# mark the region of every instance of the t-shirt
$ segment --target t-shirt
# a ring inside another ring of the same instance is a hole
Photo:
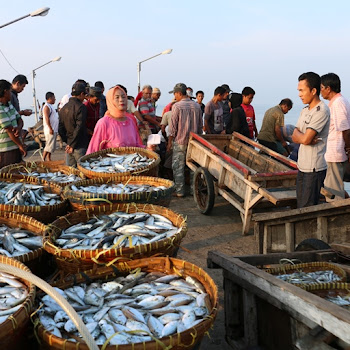
[[[0,104],[0,152],[5,152],[13,150],[18,149],[17,144],[12,141],[9,136],[6,128],[11,127],[18,127],[17,121],[21,118],[20,116],[10,101],[7,106],[1,103]]]
[[[222,132],[224,128],[223,117],[223,110],[221,105],[210,100],[207,104],[206,103],[205,110],[204,119],[208,121],[210,132],[214,134],[218,134]]]
[[[142,98],[139,102],[138,107],[140,112],[142,116],[148,115],[152,117],[155,121],[156,120],[155,109],[151,101],[148,101]],[[157,129],[155,124],[149,123],[149,128],[152,129]]]
[[[134,114],[135,111],[137,111],[137,108],[135,107],[133,102],[132,101],[128,99],[127,104],[127,112],[133,114]]]
[[[302,109],[301,113],[296,126],[302,133],[305,133],[307,129],[311,128],[317,132],[317,137],[322,139],[313,145],[300,145],[298,156],[298,167],[300,171],[308,173],[309,172],[326,170],[327,166],[324,156],[326,150],[326,146],[330,120],[329,115],[329,109],[322,100],[315,107],[310,110],[306,107]]]
[[[246,115],[246,119],[248,124],[250,137],[252,139],[254,138],[254,134],[255,118],[255,114],[253,106],[251,105],[241,104],[242,108],[243,108]]]
[[[276,126],[281,127],[285,126],[284,125],[284,114],[281,108],[278,104],[277,106],[271,108],[266,111],[263,120],[261,129],[258,135],[258,139],[269,142],[274,142],[278,141],[276,136],[275,129]]]
[[[169,111],[165,113],[164,114],[162,117],[161,123],[159,124],[164,125],[166,125],[164,126],[170,125],[171,115],[172,117],[172,111]]]
[[[46,102],[44,106],[45,107],[46,105],[49,109],[49,116],[50,124],[54,132],[58,132],[59,119],[58,114],[55,109],[54,106]],[[50,131],[45,118],[43,118],[43,124],[44,134],[50,134]]]
[[[332,98],[329,104],[330,112],[330,121],[329,132],[327,142],[327,148],[325,156],[325,160],[328,162],[345,162],[348,158],[345,152],[345,144],[342,132],[346,130],[350,129],[350,105],[348,101],[339,93]]]

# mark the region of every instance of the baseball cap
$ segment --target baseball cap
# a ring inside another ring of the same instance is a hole
[[[87,88],[86,84],[82,83],[74,83],[72,87],[72,94],[73,96],[77,96],[81,94],[82,93],[87,93],[86,88]]]
[[[228,92],[232,92],[232,91],[229,86],[228,84],[224,84],[220,86],[223,88]]]
[[[187,88],[185,84],[181,83],[177,83],[174,87],[172,91],[169,91],[169,93],[180,92],[184,95],[186,95],[186,90]]]

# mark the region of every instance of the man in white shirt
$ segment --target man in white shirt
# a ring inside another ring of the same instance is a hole
[[[345,199],[344,183],[343,181],[345,164],[349,161],[350,151],[350,103],[341,94],[341,84],[339,76],[333,73],[329,73],[321,76],[321,94],[324,99],[329,100],[330,118],[330,124],[325,159],[327,163],[327,171],[324,184],[324,188],[334,194],[334,200]],[[331,201],[332,200],[326,197],[327,201]]]

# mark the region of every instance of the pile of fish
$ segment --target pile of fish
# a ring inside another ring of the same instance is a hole
[[[326,297],[325,299],[331,302],[343,307],[347,307],[347,309],[350,305],[350,295],[342,296],[339,295],[335,297]]]
[[[79,223],[64,229],[54,242],[55,244],[63,249],[70,249],[93,250],[101,248],[106,249],[125,247],[131,247],[143,244],[148,244],[173,236],[178,233],[181,229],[173,225],[171,221],[163,216],[158,214],[150,214],[142,212],[133,213],[115,212],[108,215],[102,215],[92,218],[86,222]]]
[[[79,186],[71,185],[71,189],[76,192],[94,193],[99,194],[131,194],[141,192],[147,192],[158,191],[168,189],[164,186],[154,186],[142,184],[143,185],[131,184],[124,184],[120,183],[118,184],[108,184],[83,186]]]
[[[276,275],[276,277],[282,280],[292,284],[302,284],[323,283],[327,283],[336,282],[341,280],[341,278],[331,270],[327,270],[325,271],[316,271],[307,273],[302,271],[297,271],[290,274]]]
[[[76,175],[72,174],[68,175],[59,171],[57,172],[35,172],[21,173],[22,175],[31,176],[35,177],[41,180],[44,180],[59,183],[68,183],[82,180],[82,178]]]
[[[122,155],[114,154],[107,154],[104,156],[100,156],[96,158],[90,158],[84,161],[80,161],[80,165],[88,170],[96,172],[113,173],[119,173],[133,171],[146,167],[152,164],[155,160],[155,159],[140,155],[139,153],[133,153],[131,154],[126,154]]]
[[[6,321],[8,317],[20,309],[21,305],[27,297],[29,293],[26,285],[25,285],[15,277],[11,275],[4,273],[0,273],[0,324]]]
[[[0,225],[0,254],[5,255],[9,257],[14,257],[19,256],[25,254],[42,247],[42,236],[37,236],[33,233],[29,231],[18,228],[11,228],[5,225]]]
[[[80,316],[98,345],[106,343],[107,339],[110,339],[110,345],[136,343],[153,340],[153,337],[162,338],[176,333],[180,333],[200,323],[211,312],[211,305],[210,298],[202,284],[195,278],[188,276],[184,279],[176,275],[169,275],[159,272],[137,272],[124,277],[118,277],[115,281],[77,285],[63,290],[56,288],[59,293],[67,299]],[[81,342],[81,336],[73,323],[66,314],[50,296],[46,295],[40,301],[45,305],[38,311],[40,320],[45,329],[51,332],[58,337]]]
[[[40,206],[53,205],[57,204],[61,202],[60,196],[54,193],[46,193],[44,190],[44,186],[40,185],[25,183],[19,183],[0,182],[0,203],[8,205],[17,205]]]

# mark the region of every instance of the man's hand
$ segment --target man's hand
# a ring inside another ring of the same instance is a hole
[[[73,148],[71,146],[67,145],[65,149],[65,152],[68,154],[72,154],[73,152]]]
[[[169,140],[166,148],[166,151],[169,152],[172,150],[172,140]]]
[[[30,116],[32,114],[32,110],[30,109],[26,109],[20,112],[23,112],[21,114],[26,116]]]
[[[13,127],[13,129],[12,130],[15,137],[19,137],[20,133],[20,131],[19,127]]]
[[[23,145],[19,146],[19,149],[23,156],[25,157],[27,154],[27,150],[26,152],[25,146],[21,146]]]
[[[54,132],[51,126],[49,130],[49,131],[51,135],[54,135]]]

